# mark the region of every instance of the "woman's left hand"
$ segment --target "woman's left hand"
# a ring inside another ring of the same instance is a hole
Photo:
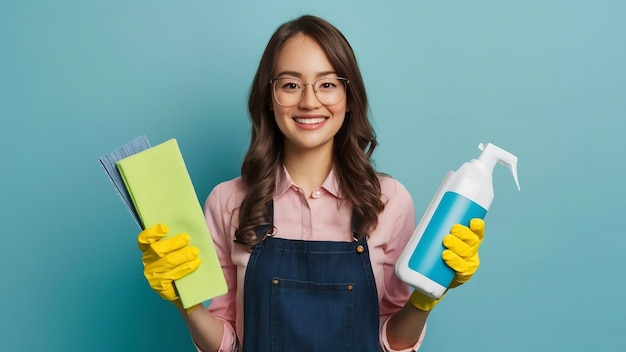
[[[480,263],[478,252],[479,247],[484,237],[484,229],[485,225],[483,220],[479,218],[475,218],[470,221],[469,227],[458,224],[453,225],[448,235],[444,237],[443,244],[447,249],[443,250],[442,257],[444,262],[456,272],[455,276],[450,284],[449,288],[454,288],[470,280],[478,268]]]
[[[443,244],[446,248],[442,254],[442,258],[446,264],[455,271],[455,275],[448,289],[456,287],[470,280],[478,268],[480,263],[478,252],[479,247],[484,237],[484,221],[479,218],[475,218],[470,221],[469,227],[458,224],[453,225],[449,234],[444,237]],[[424,311],[429,311],[442,300],[445,295],[435,300],[423,294],[418,290],[414,290],[410,297],[409,302],[415,307]]]

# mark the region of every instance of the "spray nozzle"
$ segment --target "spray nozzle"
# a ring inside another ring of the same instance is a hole
[[[514,155],[490,143],[485,144],[480,143],[478,147],[482,152],[479,157],[478,161],[482,162],[490,173],[492,172],[495,166],[498,162],[507,167],[512,174],[516,183],[518,190],[521,190],[518,179],[517,170],[517,164],[518,158]]]

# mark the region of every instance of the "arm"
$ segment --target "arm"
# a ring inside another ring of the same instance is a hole
[[[384,291],[381,307],[387,312],[394,312],[389,319],[383,322],[381,334],[382,347],[387,351],[409,350],[413,351],[418,349],[424,336],[426,322],[431,310],[442,298],[435,301],[416,290],[411,294],[409,288],[397,278],[393,272],[393,266],[401,252],[410,238],[416,226],[414,215],[414,208],[412,199],[404,187],[397,183],[391,191],[388,187],[386,194],[391,195],[385,209],[386,215],[381,216],[379,224],[392,231],[385,250],[385,259],[386,263]],[[478,248],[482,240],[484,232],[484,222],[479,219],[473,219],[469,227],[454,224],[449,235],[444,238],[443,244],[446,248],[442,255],[443,261],[457,273],[449,287],[452,288],[468,281],[479,266],[478,253]]]
[[[390,318],[387,324],[387,339],[391,348],[395,350],[400,350],[412,347],[416,345],[423,333],[427,318],[430,312],[431,311],[424,311],[416,308],[408,302],[404,307]]]
[[[484,235],[484,221],[480,219],[473,219],[468,227],[457,224],[452,227],[449,234],[443,239],[443,244],[446,248],[442,254],[443,261],[456,272],[455,276],[449,287],[454,288],[468,281],[478,269],[479,263],[478,250]],[[415,290],[403,308],[390,318],[387,327],[387,338],[391,349],[401,349],[413,346],[419,339],[423,332],[427,318],[431,310],[442,300],[445,295],[436,300],[430,298]]]
[[[172,302],[179,310],[190,332],[194,342],[199,350],[208,352],[215,351],[237,351],[237,340],[233,327],[235,318],[234,305],[236,286],[236,270],[230,259],[230,248],[229,233],[223,230],[230,228],[224,224],[230,221],[230,215],[224,218],[223,213],[229,210],[219,211],[220,205],[218,191],[214,197],[209,196],[205,210],[207,220],[222,267],[230,290],[226,295],[213,299],[210,312],[200,304],[188,309],[183,309],[174,286],[174,281],[181,278],[194,271],[200,264],[197,249],[189,245],[188,235],[182,234],[163,240],[168,231],[167,226],[160,224],[156,225],[141,232],[138,238],[139,248],[143,253],[144,273],[151,287],[164,299]],[[227,221],[216,221],[223,218]],[[209,207],[210,202],[215,207]]]
[[[167,239],[163,239],[169,230],[165,224],[157,224],[142,231],[138,237],[139,248],[143,251],[142,260],[144,267],[144,275],[152,289],[160,295],[163,299],[171,302],[180,312],[188,326],[198,347],[206,351],[217,351],[221,342],[223,331],[223,323],[215,318],[206,309],[198,309],[202,303],[190,308],[184,309],[176,291],[174,281],[182,278],[194,271],[201,265],[201,261],[198,257],[198,250],[194,247],[189,245],[189,235],[182,233]]]
[[[200,305],[189,310],[190,312],[182,308],[178,308],[191,334],[193,340],[199,350],[204,351],[216,351],[220,348],[224,332],[224,323],[211,314],[211,313]]]
[[[381,330],[380,334],[382,351],[413,351],[418,349],[424,334],[426,322],[429,312],[424,310],[418,310],[408,302],[411,291],[409,286],[399,280],[394,271],[394,266],[400,254],[411,237],[416,226],[413,201],[407,190],[398,181],[382,178],[383,193],[388,200],[384,211],[379,217],[379,228],[383,229],[382,238],[384,253],[384,283],[380,289],[381,299]]]
[[[180,309],[181,314],[189,330],[197,349],[201,351],[237,351],[238,341],[234,326],[236,314],[237,268],[232,259],[233,242],[231,230],[235,227],[230,222],[236,218],[234,211],[238,203],[240,190],[235,182],[225,182],[215,187],[204,204],[204,213],[222,269],[228,285],[228,291],[225,295],[212,299],[210,306],[207,310],[201,305],[189,312]]]

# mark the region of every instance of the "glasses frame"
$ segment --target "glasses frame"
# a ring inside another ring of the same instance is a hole
[[[271,92],[276,103],[284,107],[290,107],[298,105],[302,100],[304,96],[307,85],[311,85],[313,89],[314,94],[317,100],[324,105],[328,106],[332,106],[338,104],[347,96],[348,86],[350,82],[348,78],[342,77],[327,77],[318,79],[311,83],[306,83],[301,79],[293,77],[278,77],[269,80],[269,84],[271,88]],[[295,104],[289,105],[284,105],[279,102],[275,91],[275,87],[274,83],[281,79],[289,79],[296,80],[302,82],[303,87],[301,93],[299,100]],[[319,82],[328,79],[337,79],[344,82],[344,96],[335,103],[333,104],[325,104],[321,101],[317,95],[317,91],[314,86]]]

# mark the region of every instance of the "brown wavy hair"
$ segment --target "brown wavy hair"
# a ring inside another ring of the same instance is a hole
[[[246,195],[241,204],[239,211],[239,226],[235,232],[235,242],[250,246],[259,241],[255,232],[256,228],[263,228],[266,235],[271,229],[272,218],[267,209],[273,198],[276,182],[276,172],[282,164],[284,137],[277,125],[271,110],[272,98],[269,81],[273,78],[277,56],[287,40],[299,34],[304,34],[317,41],[326,53],[337,75],[349,79],[347,94],[347,111],[344,123],[334,138],[333,164],[342,191],[347,200],[352,206],[352,222],[356,237],[361,238],[377,226],[379,213],[385,208],[381,196],[381,187],[375,170],[371,162],[371,156],[377,144],[375,133],[370,123],[366,91],[353,49],[342,33],[330,23],[318,17],[306,15],[280,25],[271,38],[262,56],[250,90],[248,103],[249,115],[252,123],[251,142],[241,168],[241,176],[246,189]]]

